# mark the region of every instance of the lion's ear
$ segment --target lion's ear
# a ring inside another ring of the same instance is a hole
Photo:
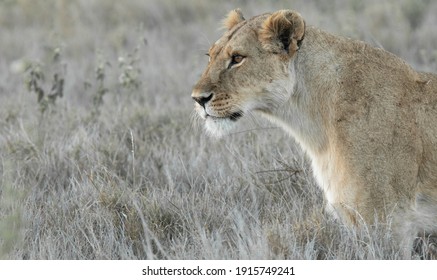
[[[305,22],[300,14],[291,10],[281,10],[270,15],[263,23],[259,35],[259,39],[266,50],[276,53],[286,53],[291,57],[299,48],[305,33]]]
[[[245,20],[242,13],[240,9],[234,9],[236,10],[231,10],[223,21],[223,23],[224,27],[228,30],[232,29],[234,26],[241,22]]]

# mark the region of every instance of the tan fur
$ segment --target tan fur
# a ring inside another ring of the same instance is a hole
[[[263,23],[260,29],[259,34],[259,40],[262,42],[264,49],[274,53],[281,53],[283,48],[282,43],[278,40],[276,40],[273,38],[279,34],[289,35],[290,42],[289,42],[289,51],[283,55],[294,55],[294,52],[298,50],[298,42],[304,37],[305,24],[300,14],[296,12],[287,10],[281,10],[266,19]],[[287,29],[290,34],[287,34]]]
[[[235,26],[239,23],[245,20],[243,15],[240,9],[234,9],[236,10],[231,10],[223,21],[223,26],[228,30],[232,29]]]
[[[198,115],[204,120],[207,131],[214,136],[225,136],[242,116],[252,114],[266,118],[281,127],[297,140],[310,157],[315,178],[325,194],[328,210],[350,225],[371,224],[375,222],[390,222],[401,246],[405,249],[405,256],[409,256],[415,236],[423,232],[432,233],[437,232],[437,75],[415,71],[401,59],[390,53],[370,46],[365,43],[333,35],[313,27],[307,27],[298,12],[281,10],[272,14],[265,14],[241,21],[229,20],[229,30],[209,49],[210,63],[192,92]],[[236,53],[245,57],[241,63],[232,65],[232,58]]]

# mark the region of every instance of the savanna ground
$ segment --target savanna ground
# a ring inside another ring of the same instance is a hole
[[[206,50],[221,34],[220,21],[230,9],[240,7],[247,17],[284,8],[299,10],[308,23],[338,34],[363,40],[399,55],[418,70],[437,71],[437,2],[428,0],[372,1],[258,1],[144,0],[114,1],[92,0],[62,1],[4,0],[0,5],[0,258],[21,259],[391,259],[400,258],[389,232],[382,225],[354,232],[336,222],[323,211],[324,198],[313,181],[306,157],[281,130],[263,122],[249,120],[239,132],[219,141],[207,138],[192,122],[191,88],[207,63]]]

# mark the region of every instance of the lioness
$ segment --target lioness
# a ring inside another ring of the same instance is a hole
[[[271,121],[294,137],[311,159],[314,176],[326,198],[328,210],[349,225],[371,224],[376,222],[390,222],[396,237],[406,257],[410,257],[414,239],[419,234],[437,232],[437,75],[415,71],[401,59],[390,53],[362,42],[333,35],[314,27],[307,27],[301,15],[292,9],[263,14],[246,20],[239,9],[230,12],[224,22],[227,32],[209,48],[209,64],[192,91],[192,97],[196,102],[196,111],[205,124],[208,133],[218,137],[226,135],[235,124],[246,115],[258,115]]]

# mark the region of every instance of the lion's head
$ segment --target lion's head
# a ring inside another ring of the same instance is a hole
[[[245,115],[257,111],[269,112],[287,101],[292,93],[294,85],[293,69],[290,62],[295,56],[303,39],[306,25],[298,12],[287,10],[283,10],[270,14],[265,14],[246,20],[238,9],[230,12],[224,22],[227,30],[222,37],[211,46],[208,53],[209,59],[209,64],[198,82],[194,87],[192,97],[196,102],[196,110],[198,114],[205,122],[206,129],[210,134],[219,137],[227,133],[239,119]]]

